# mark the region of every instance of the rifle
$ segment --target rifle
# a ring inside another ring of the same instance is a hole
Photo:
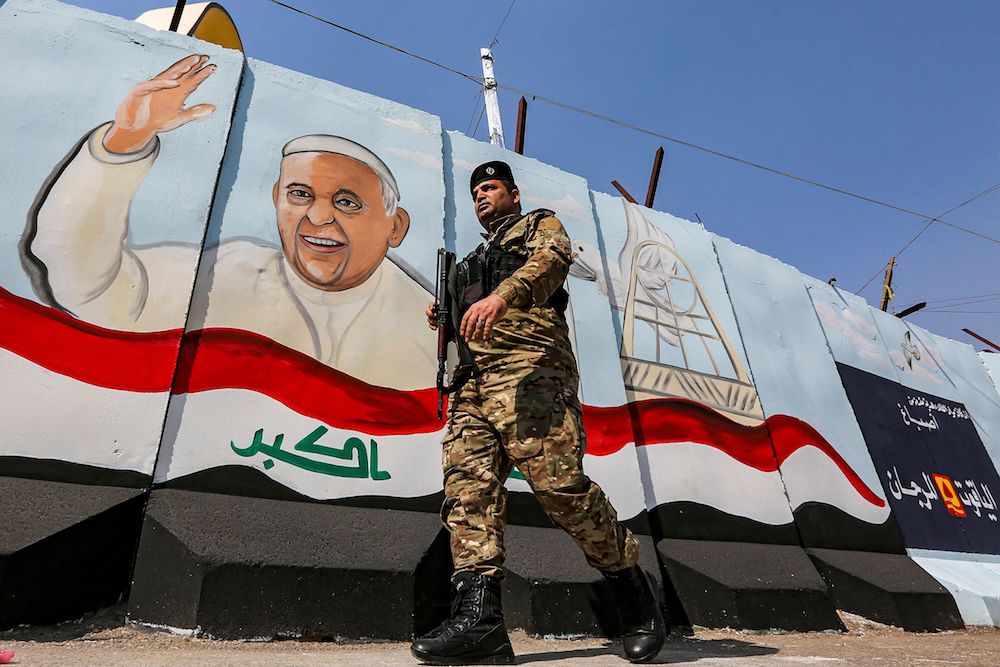
[[[437,256],[437,276],[434,308],[437,324],[437,347],[438,367],[436,381],[438,394],[437,415],[438,419],[443,418],[443,406],[444,396],[452,390],[446,380],[448,374],[447,363],[447,347],[449,342],[456,337],[450,314],[452,306],[451,294],[448,288],[449,275],[455,264],[456,258],[454,253],[449,252],[444,249],[439,249]]]
[[[454,253],[440,248],[438,254],[437,283],[434,294],[434,314],[438,327],[438,370],[436,383],[438,392],[438,419],[444,416],[444,395],[457,391],[475,374],[476,364],[468,345],[458,332],[458,325],[461,320],[461,304],[456,301],[456,295],[461,289],[461,283]],[[458,353],[458,365],[452,374],[448,370],[448,343],[455,343]]]
[[[460,288],[456,283],[461,281],[458,275],[457,261],[454,253],[439,248],[437,259],[437,276],[435,298],[433,309],[436,318],[438,338],[437,347],[438,366],[436,384],[438,395],[438,418],[443,418],[443,403],[445,394],[456,392],[475,373],[475,362],[471,351],[466,342],[458,333],[458,324],[461,319],[460,304],[456,302],[456,294],[461,293]],[[453,373],[449,374],[448,363],[448,346],[452,341],[456,344],[459,362]]]

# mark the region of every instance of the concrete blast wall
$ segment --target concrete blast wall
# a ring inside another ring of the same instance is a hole
[[[585,467],[642,542],[641,565],[658,580],[662,603],[676,625],[838,629],[837,608],[914,630],[1000,624],[1000,398],[996,357],[930,333],[690,222],[594,191],[578,176],[442,129],[438,117],[181,36],[48,1],[0,3],[0,59],[25,65],[0,69],[0,146],[8,167],[0,173],[0,373],[0,471],[5,489],[0,506],[8,528],[0,538],[0,626],[58,621],[127,598],[130,621],[226,637],[321,636],[405,638],[434,625],[447,613],[450,554],[438,514],[443,500],[440,443],[446,423],[436,416],[435,338],[424,322],[439,246],[466,253],[481,240],[466,188],[472,168],[491,158],[511,162],[527,209],[555,210],[573,241],[567,319],[581,374],[580,399],[586,431]],[[508,479],[506,607],[510,624],[535,632],[616,634],[617,623],[606,586],[569,539],[548,520],[517,472]]]

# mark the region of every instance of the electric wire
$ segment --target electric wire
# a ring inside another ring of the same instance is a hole
[[[499,44],[498,37],[501,31],[517,0],[512,0],[512,1],[499,26],[490,44],[489,48],[491,49]]]
[[[1000,292],[996,292],[992,293],[988,293],[975,295],[971,295],[959,297],[942,298],[940,299],[928,300],[927,303],[935,303],[979,298],[984,297],[1000,297]]]
[[[416,59],[476,83],[481,86],[483,82],[482,78],[471,75],[428,58],[383,41],[340,24],[321,17],[279,0],[266,0],[271,3],[330,26],[341,30],[365,40]]]
[[[483,117],[486,111],[485,104],[480,113],[479,118],[477,121],[472,135],[468,135],[475,138],[477,132]]]
[[[974,314],[1000,314],[1000,310],[925,310],[922,312],[933,313],[951,313]]]
[[[1000,240],[982,233],[921,212],[794,174],[785,170],[769,166],[643,127],[516,87],[498,83],[498,88],[528,97],[544,103],[666,141],[809,185],[933,222],[937,222],[987,241],[1000,245]],[[375,44],[379,45],[456,75],[482,86],[483,79],[360,32],[293,6],[280,0],[266,0],[266,1],[343,31]]]
[[[958,307],[981,303],[985,303],[1000,300],[1000,296],[968,300],[961,300],[953,302],[943,303],[931,306],[932,309]]]
[[[806,184],[927,220],[939,222],[948,226],[991,242],[1000,244],[1000,240],[981,233],[944,220],[939,216],[933,216],[868,196],[856,193],[791,173],[787,171],[742,158],[623,121],[520,89],[502,84],[498,84],[499,88],[522,95],[531,96],[533,100],[540,101],[641,133],[656,137],[667,141],[703,152]]]
[[[481,100],[481,96],[480,91],[477,91],[474,97],[474,108],[469,121],[466,132],[465,131],[466,136],[472,136],[470,133],[472,126],[473,121],[476,117],[476,113],[479,109],[479,105]]]
[[[932,219],[928,220],[926,224],[898,251],[893,255],[896,259],[904,252],[935,222],[945,222],[939,219],[967,205],[1000,189],[1000,183],[997,183],[956,205]],[[855,291],[855,294],[860,294],[885,268],[887,264],[876,271],[860,288]]]
[[[960,301],[930,305],[930,309],[952,308],[959,307],[963,307],[976,304],[987,303],[1000,300],[1000,296],[996,297],[992,297],[977,299]]]

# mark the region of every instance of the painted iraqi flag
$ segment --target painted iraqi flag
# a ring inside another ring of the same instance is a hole
[[[20,394],[34,400],[42,393],[61,406],[107,404],[124,418],[108,422],[104,414],[79,414],[40,425],[36,411],[17,410],[9,388],[3,414],[25,441],[46,428],[46,440],[18,450],[18,454],[117,468],[121,459],[101,449],[94,455],[95,434],[141,452],[127,463],[151,471],[165,401],[170,398],[154,482],[162,483],[210,469],[234,465],[253,468],[298,493],[319,500],[365,496],[422,497],[441,491],[440,442],[445,423],[437,419],[435,389],[403,391],[369,385],[251,331],[224,329],[130,333],[102,329],[6,292],[0,292],[0,316],[17,324],[0,330],[0,350],[5,368],[15,370]],[[807,424],[790,416],[775,415],[756,427],[738,424],[705,406],[679,399],[653,399],[616,407],[583,406],[587,441],[585,468],[598,479],[617,468],[616,460],[636,445],[650,472],[673,471],[672,476],[648,479],[647,504],[680,501],[699,503],[775,526],[792,522],[779,471],[796,466],[811,471],[817,482],[811,500],[833,504],[860,520],[880,524],[888,515],[884,500],[864,483],[830,443]],[[738,501],[749,492],[758,496],[755,504]],[[526,483],[514,481],[511,488],[528,491]],[[0,456],[12,455],[8,443]]]

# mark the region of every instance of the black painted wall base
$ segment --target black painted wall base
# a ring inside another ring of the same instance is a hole
[[[843,628],[823,580],[802,548],[798,546],[733,542],[662,539],[657,544],[657,550],[692,624],[708,627],[728,627],[742,629],[767,629],[774,628],[803,631]]]
[[[853,551],[810,548],[806,551],[827,583],[830,595],[839,608],[881,623],[897,626],[912,631],[928,631],[962,629],[964,625],[955,601],[945,588],[918,565],[905,555],[887,554]]]
[[[0,514],[3,518],[3,528],[0,532],[0,630],[21,624],[51,624],[77,617],[86,612],[119,602],[128,591],[132,564],[138,540],[146,494],[143,489],[78,484],[6,477],[0,479]]]
[[[348,507],[177,490],[154,489],[143,526],[128,613],[131,623],[187,629],[218,638],[288,637],[409,639],[422,622],[415,618],[416,602],[433,601],[435,581],[442,576],[442,549],[437,537],[441,523],[436,515],[394,510]],[[423,576],[423,571],[437,569],[437,576]]]

